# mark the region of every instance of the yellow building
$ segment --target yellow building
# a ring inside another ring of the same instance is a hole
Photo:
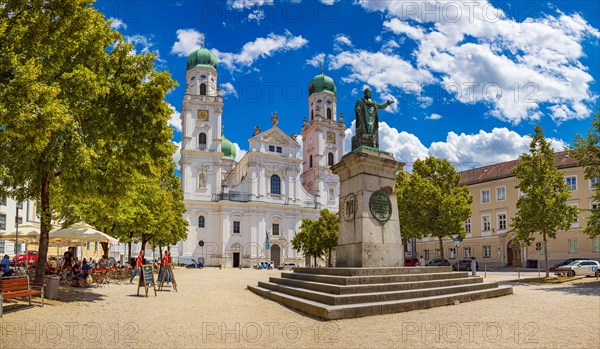
[[[518,182],[510,170],[520,162],[515,160],[461,172],[461,184],[469,187],[473,200],[471,217],[464,223],[468,233],[463,241],[457,243],[451,239],[444,240],[444,256],[451,264],[462,258],[476,257],[480,265],[496,266],[507,266],[538,267],[544,268],[544,250],[541,234],[529,247],[521,246],[513,240],[515,235],[510,226],[512,219],[516,213],[516,204],[520,194],[516,186]],[[589,211],[582,211],[569,230],[558,232],[556,240],[549,240],[547,248],[549,266],[572,257],[590,258],[600,261],[600,238],[588,239],[581,231]],[[600,179],[588,180],[584,178],[584,168],[578,165],[577,161],[569,157],[568,152],[557,152],[556,157],[556,165],[563,174],[566,182],[572,191],[568,204],[588,210],[598,203],[592,201],[593,187],[599,183]],[[426,238],[416,242],[417,254],[428,260],[439,258],[439,242],[437,238]]]

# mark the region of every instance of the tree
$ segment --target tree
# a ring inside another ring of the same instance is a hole
[[[303,251],[304,255],[309,257],[313,257],[316,265],[317,259],[327,253],[328,257],[328,265],[331,266],[331,258],[333,250],[337,247],[337,242],[339,234],[339,217],[335,214],[330,213],[327,209],[320,210],[320,216],[317,220],[303,219],[301,224],[300,231],[291,241],[294,249],[298,251]]]
[[[58,186],[63,185],[74,194],[105,196],[119,201],[131,180],[137,173],[146,173],[170,157],[174,148],[171,143],[172,131],[167,124],[171,111],[163,96],[176,85],[169,73],[156,71],[154,67],[155,56],[149,54],[135,55],[131,44],[126,43],[117,31],[112,30],[102,14],[92,7],[93,0],[31,0],[4,2],[0,9],[0,123],[0,191],[19,200],[32,199],[39,202],[41,229],[39,245],[39,260],[35,277],[36,282],[42,282],[47,258],[48,238],[53,209],[51,202]]]
[[[556,166],[555,161],[555,155],[544,135],[542,128],[538,124],[534,129],[535,133],[532,137],[529,154],[524,154],[519,157],[520,162],[512,171],[518,182],[517,187],[524,195],[517,200],[517,211],[510,226],[515,230],[517,240],[527,246],[531,244],[535,238],[535,234],[540,233],[543,239],[544,249],[546,277],[549,277],[547,240],[556,238],[557,230],[567,230],[577,218],[578,208],[567,205],[570,193],[563,176]]]
[[[410,176],[403,172],[399,173],[396,180],[396,192],[398,203],[399,217],[402,235],[414,238],[420,238],[428,236],[437,237],[439,242],[440,258],[445,259],[443,244],[443,238],[455,236],[462,238],[466,235],[464,221],[470,217],[472,197],[470,196],[468,187],[460,185],[461,177],[447,160],[429,157],[424,160],[418,160],[414,163],[413,172]]]
[[[580,135],[577,136],[574,142],[574,146],[570,151],[571,155],[579,161],[579,164],[585,167],[585,179],[590,180],[596,178],[600,178],[600,113],[596,113],[592,122],[592,127],[585,138]],[[594,209],[590,209],[590,213],[583,231],[589,238],[593,238],[600,237],[600,208],[597,204]],[[596,184],[594,190],[593,201],[600,204],[600,184]]]

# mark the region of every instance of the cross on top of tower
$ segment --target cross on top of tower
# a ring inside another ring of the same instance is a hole
[[[321,74],[323,74],[324,66],[324,59],[320,64]]]
[[[205,42],[205,38],[204,34],[200,34],[200,44],[201,48],[204,48]]]

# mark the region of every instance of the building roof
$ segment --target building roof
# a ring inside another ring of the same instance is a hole
[[[513,177],[512,169],[520,163],[520,160],[514,160],[510,161],[491,165],[460,172],[461,178],[461,185],[469,185],[487,182],[499,179]],[[565,168],[576,167],[579,165],[576,159],[570,157],[569,153],[565,151],[555,153],[555,163],[558,168]]]
[[[310,95],[314,93],[325,92],[329,92],[335,95],[336,93],[336,86],[333,79],[326,75],[321,72],[319,75],[317,75],[310,81],[308,86],[309,94]]]
[[[222,137],[221,148],[223,155],[223,159],[234,160],[235,160],[237,151],[234,144],[230,141],[223,135]]]
[[[193,69],[198,66],[211,67],[216,69],[218,63],[218,59],[215,54],[203,47],[191,52],[188,56],[187,66],[187,70]]]

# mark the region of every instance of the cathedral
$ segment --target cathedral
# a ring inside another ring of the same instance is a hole
[[[187,239],[178,244],[175,256],[185,256],[203,260],[206,266],[249,267],[262,260],[272,260],[276,266],[284,262],[294,262],[304,266],[304,257],[292,248],[291,241],[299,230],[303,218],[317,219],[321,209],[326,208],[332,212],[338,212],[339,179],[329,168],[342,157],[345,132],[346,128],[342,116],[337,114],[336,86],[333,79],[321,73],[308,82],[308,109],[301,131],[302,147],[294,135],[288,135],[279,128],[277,112],[271,116],[271,128],[263,131],[257,125],[249,141],[248,152],[237,162],[235,145],[224,136],[223,129],[226,124],[235,125],[236,116],[223,116],[224,104],[218,82],[218,58],[211,52],[203,47],[188,55],[186,77],[186,91],[182,105],[181,181],[186,209],[185,217],[189,224]]]

